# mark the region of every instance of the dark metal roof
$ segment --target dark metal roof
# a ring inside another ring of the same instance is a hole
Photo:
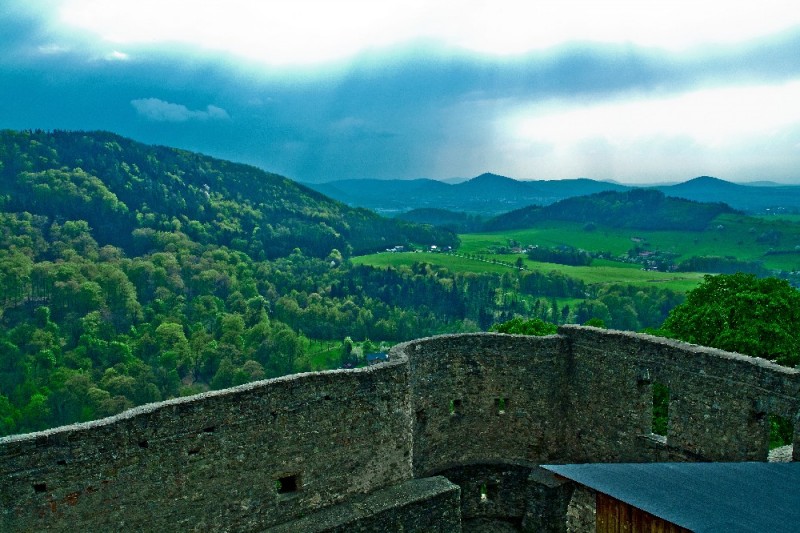
[[[546,469],[599,492],[603,493],[670,522],[698,533],[721,532],[796,533],[800,531],[800,463],[749,463],[674,463],[541,465]]]

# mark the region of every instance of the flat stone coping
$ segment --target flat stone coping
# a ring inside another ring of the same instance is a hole
[[[295,533],[301,531],[305,533],[316,533],[342,527],[393,509],[400,509],[408,505],[417,503],[453,492],[459,492],[460,488],[442,476],[436,476],[431,478],[413,479],[382,489],[377,490],[360,498],[352,498],[346,502],[328,507],[313,514],[307,515],[299,519],[281,524],[267,529],[267,533]]]

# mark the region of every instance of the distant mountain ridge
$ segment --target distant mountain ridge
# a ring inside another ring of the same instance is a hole
[[[608,190],[616,191],[629,190],[628,186],[586,179],[555,180],[549,181],[523,181],[490,173],[486,173],[459,183],[451,184],[429,179],[401,180],[380,180],[372,179],[335,181],[319,184],[305,183],[306,186],[350,205],[372,209],[380,213],[393,215],[419,208],[433,208],[464,212],[486,216],[493,216],[533,204],[547,205],[568,197],[585,195]]]
[[[702,176],[678,184],[656,188],[669,196],[678,197],[701,202],[723,202],[736,209],[750,213],[781,212],[795,212],[800,211],[800,186],[796,185],[765,184],[739,184],[708,176]]]
[[[614,182],[584,178],[560,180],[538,180],[524,181],[490,173],[485,173],[472,179],[452,184],[430,179],[400,180],[347,180],[305,185],[322,193],[353,206],[370,208],[382,214],[395,215],[416,209],[433,208],[481,215],[487,218],[532,205],[546,206],[568,198],[608,191],[618,192],[646,188],[658,190],[669,196],[710,203],[723,202],[738,210],[750,213],[785,212],[800,212],[800,185],[784,185],[761,182],[750,184],[738,184],[707,176],[698,177],[682,183],[650,187],[626,185]]]

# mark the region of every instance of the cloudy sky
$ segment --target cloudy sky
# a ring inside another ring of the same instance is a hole
[[[521,179],[597,178],[637,183],[679,181],[706,174],[734,181],[800,182],[800,9],[795,1],[721,2],[653,1],[280,0],[2,0],[0,14],[0,128],[110,130],[141,141],[179,147],[258,166],[301,181],[316,182],[347,178],[435,178],[470,177],[489,171]]]

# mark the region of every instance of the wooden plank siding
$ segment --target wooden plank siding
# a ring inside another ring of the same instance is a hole
[[[691,530],[681,527],[614,498],[600,492],[596,493],[596,533],[691,533]]]

